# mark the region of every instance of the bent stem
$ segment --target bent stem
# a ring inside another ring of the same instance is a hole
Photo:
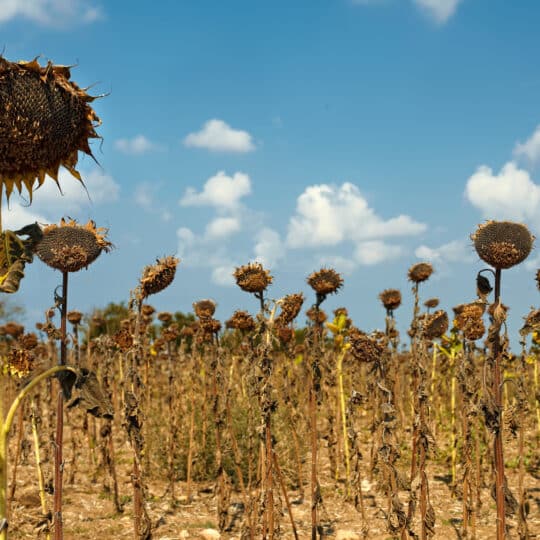
[[[77,371],[69,366],[54,366],[34,378],[20,391],[11,405],[5,417],[3,416],[2,401],[0,398],[0,540],[7,540],[8,536],[7,511],[7,445],[8,435],[18,408],[24,399],[33,388],[42,381],[62,371],[69,371],[77,375]]]

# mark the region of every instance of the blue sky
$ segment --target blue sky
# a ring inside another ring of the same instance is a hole
[[[70,306],[84,311],[127,299],[144,266],[163,255],[176,254],[182,259],[174,285],[151,300],[158,310],[189,311],[194,300],[210,297],[218,302],[218,317],[227,319],[235,308],[256,309],[256,301],[235,287],[230,276],[234,267],[259,258],[274,274],[271,298],[301,290],[310,295],[304,278],[322,265],[334,267],[346,277],[343,291],[328,301],[328,308],[346,305],[358,326],[368,330],[384,324],[377,296],[383,288],[400,288],[407,300],[398,313],[404,325],[411,318],[406,269],[414,262],[431,259],[437,272],[424,288],[423,297],[439,296],[444,309],[475,297],[474,276],[482,267],[468,237],[485,218],[523,220],[540,236],[540,71],[538,67],[540,4],[532,0],[357,0],[219,1],[101,2],[90,0],[0,0],[0,43],[8,60],[33,59],[78,66],[71,71],[74,80],[95,94],[108,93],[94,105],[103,122],[92,148],[100,166],[85,157],[78,163],[92,200],[67,172],[61,175],[62,197],[51,180],[38,190],[30,207],[14,196],[2,216],[7,227],[14,228],[31,221],[58,222],[63,215],[105,226],[116,249],[71,278]],[[533,277],[540,260],[535,251],[526,263],[503,274],[503,299],[511,308],[510,326],[515,329],[538,297]],[[49,305],[61,276],[36,260],[12,301],[25,306],[29,322],[38,319]]]

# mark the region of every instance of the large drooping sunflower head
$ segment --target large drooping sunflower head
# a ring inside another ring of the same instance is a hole
[[[85,225],[80,225],[74,220],[66,221],[63,217],[59,225],[54,224],[46,226],[43,230],[43,236],[34,249],[39,258],[47,265],[63,272],[76,272],[89,266],[103,251],[107,252],[111,250],[112,245],[106,238],[106,228],[97,228],[94,222],[90,221]]]
[[[8,199],[15,187],[20,193],[27,191],[31,201],[33,190],[43,184],[47,174],[57,182],[59,166],[63,166],[74,176],[82,182],[80,175],[75,168],[80,150],[92,156],[88,139],[98,138],[95,128],[101,122],[89,104],[95,99],[71,80],[69,67],[49,63],[43,67],[36,61],[12,63],[0,56],[0,186],[5,187]]]
[[[180,261],[179,259],[173,256],[167,256],[156,260],[156,263],[148,266],[144,268],[140,282],[142,294],[144,298],[157,293],[163,290],[173,282],[175,275],[177,266]]]
[[[480,258],[493,267],[497,269],[507,269],[520,263],[526,259],[531,252],[535,238],[530,232],[527,226],[520,223],[504,221],[495,221],[491,220],[479,225],[476,231],[471,236],[476,250]]]

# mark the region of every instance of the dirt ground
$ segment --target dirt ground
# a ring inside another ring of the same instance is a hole
[[[77,458],[77,472],[71,484],[70,471],[74,457],[67,444],[65,453],[64,525],[65,539],[112,539],[133,538],[130,466],[130,449],[126,444],[119,448],[117,454],[119,491],[126,504],[123,513],[116,513],[110,494],[103,489],[103,477],[93,483],[85,470],[92,454],[81,453]],[[155,528],[153,538],[164,540],[177,540],[189,538],[202,538],[203,530],[216,528],[216,500],[211,484],[195,486],[193,500],[187,502],[185,495],[185,484],[178,482],[175,487],[176,502],[172,505],[165,481],[149,481],[148,486],[149,497],[148,510]],[[15,497],[11,505],[10,539],[46,538],[35,529],[41,518],[36,475],[32,451],[27,462],[18,466]],[[436,514],[435,539],[461,539],[462,502],[451,494],[448,484],[448,469],[433,461],[429,466],[430,491],[432,503]],[[339,531],[352,531],[360,535],[363,521],[352,503],[345,501],[342,494],[343,484],[328,483],[328,471],[323,467],[321,478],[323,505],[320,512],[325,538],[335,538]],[[384,503],[377,491],[375,482],[366,478],[362,481],[369,538],[376,540],[393,538],[386,531],[383,513]],[[531,538],[540,538],[540,472],[537,467],[529,468],[524,480],[529,499],[528,524]],[[488,489],[484,488],[478,518],[476,539],[495,539],[495,506]],[[309,484],[304,487],[306,499],[299,501],[297,492],[289,492],[295,522],[300,539],[311,538]],[[279,520],[281,527],[280,539],[294,538],[288,517],[285,513]],[[507,471],[510,486],[517,496],[517,469],[510,466]],[[235,526],[230,532],[222,533],[221,539],[240,539],[239,527]],[[511,538],[518,538],[516,517],[508,519],[511,526]],[[236,509],[241,502],[240,493],[232,493],[231,509]],[[538,441],[528,440],[528,449],[538,450]],[[401,492],[401,500],[406,501],[407,492]],[[309,460],[305,464],[307,480]],[[324,464],[325,450],[320,454]],[[49,494],[49,506],[53,499]]]

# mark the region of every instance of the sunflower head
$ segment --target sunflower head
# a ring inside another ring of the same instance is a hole
[[[36,348],[38,344],[38,339],[35,333],[31,332],[23,335],[20,340],[21,345],[23,349],[28,350],[32,350]]]
[[[408,271],[408,279],[416,284],[423,282],[429,279],[433,272],[433,267],[430,263],[424,262],[413,264]]]
[[[80,324],[82,320],[83,314],[79,311],[75,311],[75,310],[67,313],[67,319],[71,324],[75,326]]]
[[[167,256],[160,259],[157,259],[155,264],[145,267],[140,282],[143,297],[145,297],[160,292],[170,285],[174,279],[177,266],[180,261],[179,259],[173,256]]]
[[[279,315],[276,320],[276,324],[282,326],[286,326],[290,324],[298,315],[300,311],[304,301],[304,297],[302,293],[296,293],[294,294],[290,294],[286,296],[282,299],[281,307],[281,311]]]
[[[308,276],[307,281],[308,285],[315,291],[317,295],[325,296],[329,294],[336,293],[343,285],[343,279],[340,274],[331,268],[322,268],[318,271],[314,272]]]
[[[327,319],[327,314],[321,309],[313,306],[306,311],[306,315],[309,320],[318,325],[322,325]]]
[[[4,334],[9,336],[13,338],[13,339],[17,339],[24,334],[24,326],[20,324],[13,321],[10,321],[5,324],[3,328],[4,330]]]
[[[377,339],[364,333],[356,328],[352,328],[349,332],[349,342],[351,346],[350,350],[353,356],[360,361],[370,363],[378,360],[384,352],[384,348]]]
[[[9,354],[8,361],[8,370],[11,375],[21,378],[27,377],[32,371],[34,367],[34,355],[27,349],[12,348]]]
[[[289,343],[293,340],[294,336],[294,331],[291,327],[287,326],[277,325],[275,328],[275,332],[277,336],[281,343],[285,345]]]
[[[485,332],[485,326],[482,318],[484,314],[486,305],[482,301],[470,302],[472,303],[461,304],[453,308],[455,316],[454,323],[456,328],[462,331],[464,338],[470,341],[475,341],[481,338]]]
[[[426,315],[426,316],[423,322],[423,328],[424,336],[428,339],[436,339],[442,337],[448,329],[449,325],[449,321],[447,313],[443,310],[438,310],[432,314]]]
[[[141,309],[141,312],[144,318],[151,318],[154,314],[156,310],[155,309],[152,305],[148,304],[144,304]]]
[[[166,342],[171,342],[176,341],[176,339],[180,336],[180,332],[177,324],[176,323],[172,323],[161,331],[161,336],[165,341]]]
[[[231,329],[235,329],[247,332],[255,330],[256,324],[254,318],[246,311],[242,310],[238,310],[233,313],[231,318],[226,322],[226,327]]]
[[[160,322],[164,325],[168,325],[172,322],[173,316],[170,312],[160,312],[157,317]]]
[[[81,182],[81,177],[75,168],[80,150],[92,156],[88,139],[98,138],[95,128],[101,122],[89,104],[95,99],[70,80],[71,75],[68,67],[49,63],[43,68],[35,59],[30,62],[10,62],[0,56],[0,184],[5,186],[8,199],[15,187],[20,193],[26,190],[31,200],[34,188],[43,184],[47,174],[57,182],[59,166],[63,166]]]
[[[193,303],[193,308],[196,316],[200,319],[210,319],[214,315],[216,308],[216,304],[213,300],[209,299],[205,299],[197,302]]]
[[[80,225],[74,220],[66,221],[63,217],[59,225],[54,224],[46,226],[43,230],[43,236],[34,248],[37,255],[46,265],[64,272],[76,272],[89,266],[103,251],[108,252],[112,249],[112,244],[106,240],[106,228],[97,228],[94,222],[90,221],[85,225]]]
[[[379,294],[379,298],[387,312],[391,313],[401,305],[402,298],[400,290],[395,289],[385,289]]]
[[[122,352],[126,352],[132,347],[134,342],[132,333],[126,328],[121,328],[115,335],[114,333],[113,339],[115,343]]]
[[[269,271],[264,268],[261,263],[255,262],[236,268],[233,274],[237,284],[243,291],[250,293],[262,293],[272,283],[273,279]]]
[[[439,304],[439,299],[434,297],[429,299],[424,302],[424,306],[428,309],[432,309],[436,308]]]
[[[507,269],[520,263],[527,258],[533,247],[534,237],[529,230],[524,224],[505,221],[488,221],[485,223],[481,224],[471,236],[476,250],[480,258],[495,269]]]

